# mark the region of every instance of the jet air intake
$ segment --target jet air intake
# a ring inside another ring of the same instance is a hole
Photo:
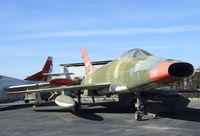
[[[178,63],[174,63],[169,66],[168,72],[170,76],[175,77],[186,77],[190,76],[194,73],[194,69],[192,65],[188,63],[180,62]]]
[[[182,62],[174,62],[176,63],[169,61],[165,61],[161,63],[160,63],[157,67],[152,69],[149,74],[149,76],[151,80],[157,82],[155,83],[166,84],[171,83],[190,76],[194,73],[194,69],[192,65],[190,63]]]

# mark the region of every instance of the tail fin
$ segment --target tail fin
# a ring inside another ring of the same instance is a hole
[[[86,74],[87,76],[91,74],[96,71],[96,67],[92,66],[92,64],[88,56],[87,52],[85,48],[81,48],[82,56],[83,59],[85,64]]]
[[[48,79],[48,77],[43,75],[45,73],[51,73],[52,71],[53,66],[52,68],[53,64],[53,58],[49,56],[47,59],[43,68],[42,71],[36,73],[26,78],[25,80],[36,81],[47,81]]]
[[[69,72],[68,68],[64,67],[62,70],[63,73],[65,73],[65,78],[68,79],[72,79],[70,75],[71,75]]]

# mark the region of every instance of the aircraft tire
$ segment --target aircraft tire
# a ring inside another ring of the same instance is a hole
[[[135,114],[134,118],[135,116],[135,120],[140,121],[142,120],[142,115],[137,111],[136,110]]]
[[[24,100],[24,101],[27,105],[30,101],[28,100]]]
[[[74,111],[75,113],[79,113],[80,111],[80,104],[77,102],[75,102]]]

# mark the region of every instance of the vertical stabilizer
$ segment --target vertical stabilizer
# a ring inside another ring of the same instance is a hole
[[[43,66],[42,72],[49,73],[51,73],[53,69],[53,58],[50,56],[49,56],[46,61],[44,67]]]
[[[63,75],[64,77],[62,78],[71,79],[72,79],[70,75],[71,75],[69,72],[68,68],[66,67],[64,67],[60,70],[63,70],[60,72],[65,74]]]
[[[85,48],[81,48],[82,56],[83,60],[85,64],[86,74],[87,76],[91,74],[96,71],[96,67],[92,66],[92,64],[88,56],[87,52]]]
[[[52,72],[53,64],[53,58],[49,56],[47,59],[43,68],[42,71],[36,73],[26,78],[25,80],[36,81],[47,81],[48,80],[48,76],[45,76],[42,74],[47,73],[51,73]]]

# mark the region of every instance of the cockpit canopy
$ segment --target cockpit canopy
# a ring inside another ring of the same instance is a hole
[[[129,50],[121,55],[121,57],[125,57],[138,58],[145,58],[150,56],[154,56],[153,55],[141,49],[135,48],[137,49],[133,49]]]

